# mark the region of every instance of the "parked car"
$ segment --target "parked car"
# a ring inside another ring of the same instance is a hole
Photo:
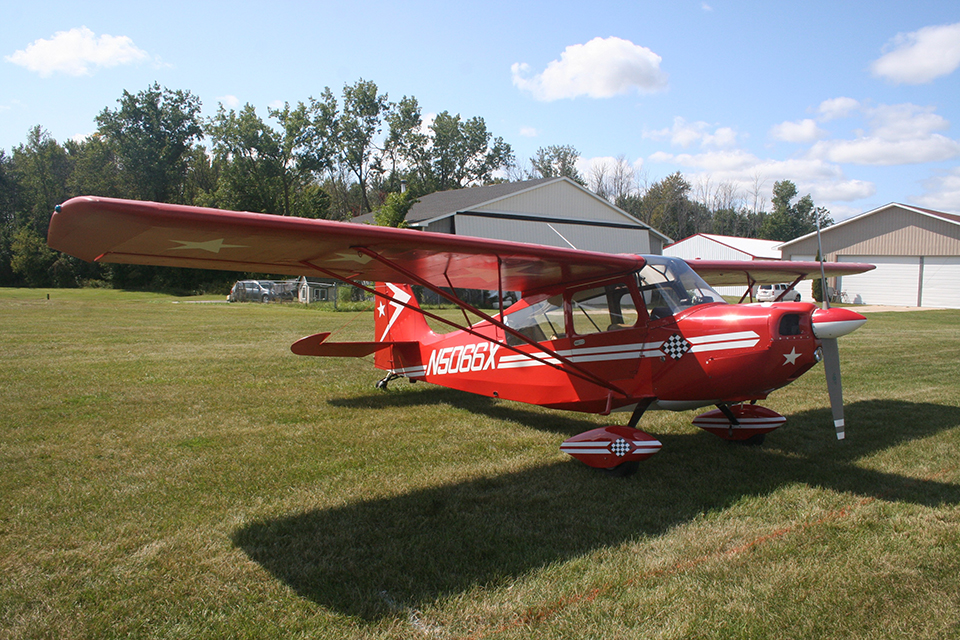
[[[271,287],[266,285],[273,283],[261,283],[255,280],[236,282],[227,298],[228,302],[242,302],[246,301],[261,302],[267,302],[272,301],[275,297]]]
[[[760,285],[757,295],[757,300],[761,302],[784,301],[790,301],[799,302],[801,299],[800,293],[792,288],[789,284],[768,284]]]

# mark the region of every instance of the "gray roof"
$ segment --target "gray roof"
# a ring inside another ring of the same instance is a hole
[[[552,177],[517,182],[501,183],[432,193],[419,198],[407,214],[405,221],[412,227],[425,228],[432,221],[459,213],[478,209],[481,206],[529,190],[536,189],[551,183],[565,182],[589,194],[605,205],[623,216],[638,227],[646,229],[666,242],[671,242],[669,238],[647,224],[625,212],[568,178],[564,177]],[[354,218],[351,222],[373,223],[375,214],[371,213]]]
[[[436,192],[420,197],[410,210],[405,219],[411,225],[473,208],[480,204],[501,198],[563,178],[554,177],[518,182],[502,183]],[[374,217],[373,212],[353,218],[350,222],[373,223]]]
[[[406,219],[409,224],[420,222],[474,208],[478,205],[505,197],[554,181],[561,180],[561,178],[544,178],[527,181],[503,183],[431,193],[420,198],[407,214]]]

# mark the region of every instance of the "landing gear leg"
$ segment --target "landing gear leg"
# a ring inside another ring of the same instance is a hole
[[[400,377],[399,374],[391,373],[376,383],[376,388],[383,391],[387,390],[389,382]]]
[[[729,440],[742,446],[761,446],[765,440],[766,433],[760,433],[742,440]],[[730,433],[732,436],[733,428],[740,425],[739,421],[730,409],[726,404],[716,405],[724,415],[730,422]]]
[[[636,429],[640,420],[648,408],[653,402],[655,398],[645,398],[638,402],[627,425],[628,427]]]

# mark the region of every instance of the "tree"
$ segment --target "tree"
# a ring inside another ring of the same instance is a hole
[[[117,110],[104,109],[96,118],[99,134],[108,145],[115,156],[123,186],[124,196],[154,201],[179,203],[184,201],[184,183],[187,167],[186,158],[194,142],[202,138],[202,128],[199,114],[201,106],[200,100],[188,92],[162,89],[156,83],[135,95],[124,91]]]
[[[355,176],[360,188],[361,206],[361,213],[371,212],[371,208],[367,194],[368,185],[370,174],[379,169],[374,141],[381,131],[383,122],[388,106],[387,95],[378,93],[378,87],[374,82],[361,80],[352,85],[345,85],[343,91],[343,108],[339,123],[339,137],[341,158],[350,172]]]
[[[405,220],[406,215],[415,202],[415,199],[408,196],[409,192],[400,193],[396,192],[392,192],[386,198],[384,203],[374,214],[375,224],[378,226],[386,226],[398,228],[405,228],[408,226]]]
[[[23,226],[14,234],[11,249],[11,267],[13,272],[19,275],[28,287],[44,287],[53,285],[51,270],[57,259],[57,253],[47,247],[45,239],[30,226]]]
[[[119,163],[112,149],[98,133],[79,141],[69,140],[65,146],[73,164],[72,171],[67,181],[67,186],[70,193],[76,195],[94,195],[110,197],[123,197],[125,194],[119,170]]]
[[[576,168],[576,164],[580,157],[579,152],[571,145],[553,145],[539,148],[534,157],[530,159],[532,169],[529,178],[538,178],[567,177],[584,186],[587,184]]]
[[[384,164],[389,164],[390,185],[393,191],[399,191],[401,180],[407,180],[409,189],[422,195],[430,191],[431,170],[430,161],[430,138],[424,129],[421,110],[416,98],[404,96],[398,103],[392,105],[387,114],[388,133],[384,151]]]
[[[493,139],[483,119],[477,116],[464,121],[459,114],[454,116],[445,110],[437,115],[430,127],[433,135],[430,152],[433,187],[438,191],[461,188],[474,184],[483,184],[491,179],[494,171],[505,166],[513,161],[512,149],[500,138]]]
[[[221,176],[217,198],[224,206],[258,212],[305,217],[326,217],[328,202],[317,189],[317,176],[331,167],[333,160],[333,133],[335,111],[327,101],[317,101],[312,99],[309,107],[302,102],[292,108],[288,103],[281,109],[269,109],[268,114],[279,122],[280,128],[275,129],[263,121],[249,103],[238,113],[233,110],[228,111],[221,105],[217,115],[209,121],[207,130],[212,141]]]
[[[788,241],[816,230],[818,219],[821,227],[829,226],[834,223],[827,210],[821,207],[816,207],[809,193],[791,205],[798,192],[794,183],[788,180],[775,182],[773,190],[773,211],[766,216],[760,231],[760,237],[772,240]]]
[[[699,232],[698,222],[703,216],[704,206],[691,201],[688,195],[691,189],[690,183],[685,180],[679,171],[651,185],[644,195],[640,209],[642,220],[669,237],[676,239],[680,239]]]
[[[71,167],[67,152],[39,125],[30,130],[27,143],[14,148],[12,159],[12,169],[17,185],[14,226],[19,229],[27,225],[40,235],[45,236],[50,216],[54,207],[69,198],[66,186]]]

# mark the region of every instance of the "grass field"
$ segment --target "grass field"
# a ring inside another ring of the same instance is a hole
[[[649,413],[641,425],[665,444],[631,479],[608,479],[558,452],[566,436],[624,419],[556,412],[463,394],[428,385],[395,382],[386,394],[373,389],[379,373],[369,361],[300,358],[287,347],[307,333],[336,330],[337,340],[370,339],[372,314],[328,313],[295,306],[199,304],[159,295],[108,291],[0,290],[0,638],[749,638],[960,638],[960,310],[872,314],[865,328],[841,340],[848,441],[835,441],[821,367],[763,403],[789,419],[761,448],[733,447],[689,425],[694,414]]]

